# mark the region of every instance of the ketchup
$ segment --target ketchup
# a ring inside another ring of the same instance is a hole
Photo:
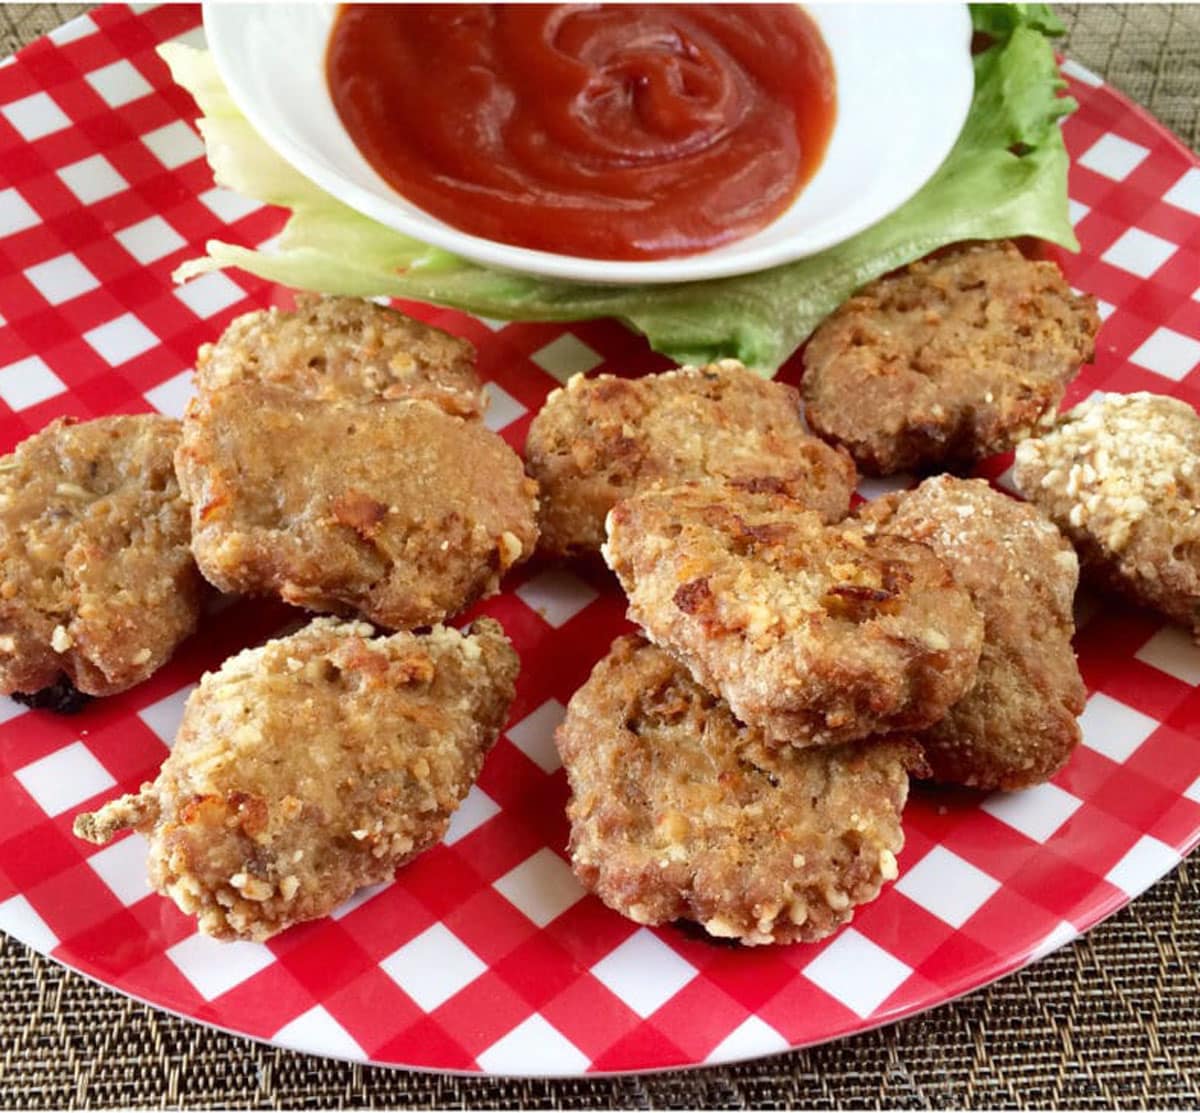
[[[622,4],[488,5],[346,4],[339,8],[327,54],[327,79],[334,105],[354,143],[383,179],[419,208],[461,230],[508,244],[594,258],[633,260],[685,255],[706,250],[758,231],[785,210],[821,163],[835,115],[834,72],[829,54],[812,20],[796,5],[626,5]]]

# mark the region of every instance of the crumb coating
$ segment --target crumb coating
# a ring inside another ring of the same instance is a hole
[[[391,629],[436,623],[497,590],[504,572],[533,553],[536,540],[536,484],[525,476],[520,459],[504,441],[480,423],[462,421],[423,401],[339,402],[309,398],[273,384],[245,380],[196,397],[187,411],[176,467],[192,515],[193,551],[203,576],[223,591],[273,595],[310,610],[360,615]]]
[[[619,639],[572,699],[556,739],[573,792],[568,806],[573,866],[582,883],[618,912],[644,925],[683,919],[699,922],[711,935],[753,944],[811,941],[828,936],[897,874],[897,857],[904,843],[901,814],[908,793],[908,768],[920,766],[919,749],[910,741],[894,737],[809,749],[775,746],[761,731],[738,722],[724,702],[704,690],[668,655],[635,636]]]
[[[700,684],[726,699],[736,716],[778,740],[804,745],[844,742],[874,734],[920,729],[938,720],[973,681],[982,643],[983,623],[967,594],[928,547],[898,538],[865,536],[857,523],[825,526],[817,515],[783,496],[705,487],[684,487],[638,495],[617,505],[610,515],[606,558],[630,597],[629,614],[655,643],[680,658]]]
[[[920,468],[959,466],[1004,450],[1052,423],[1066,386],[1093,354],[1093,342],[1100,323],[1093,297],[1073,294],[1055,263],[1025,259],[1011,242],[961,244],[875,281],[847,301],[818,328],[805,349],[803,390],[808,420],[818,434],[846,447],[862,470],[879,475]]]
[[[567,555],[599,550],[604,540],[605,516],[618,500],[649,488],[706,480],[725,481],[749,490],[775,491],[798,499],[831,523],[847,515],[857,476],[849,455],[811,435],[804,424],[798,392],[788,385],[763,379],[732,359],[701,367],[687,367],[634,379],[574,376],[565,387],[552,392],[531,425],[526,446],[527,467],[541,488],[539,548],[552,555]]]
[[[240,381],[253,380],[287,387],[311,397],[331,400],[424,399],[457,416],[477,419],[486,408],[486,396],[475,370],[475,351],[469,342],[366,299],[299,295],[294,312],[275,307],[245,314],[235,319],[215,343],[201,345],[197,356],[196,383],[202,393]]]
[[[172,457],[179,440],[179,422],[156,415],[132,415],[82,421],[58,418],[0,460],[0,693],[34,693],[60,683],[63,676],[81,693],[106,696],[132,687],[155,672],[196,627],[203,585],[192,558],[188,514],[173,470]]]
[[[1082,736],[1077,720],[1087,697],[1071,643],[1074,630],[1073,601],[1079,573],[1076,555],[1054,524],[1040,510],[996,491],[984,481],[941,476],[927,480],[913,491],[898,493],[864,507],[861,516],[884,532],[927,543],[946,563],[958,584],[968,591],[985,624],[984,641],[975,682],[940,721],[918,735],[935,779],[982,789],[1015,790],[1046,781],[1065,764]]]
[[[214,937],[264,940],[294,923],[323,916],[361,887],[386,880],[402,865],[441,838],[452,814],[471,786],[508,713],[519,665],[516,653],[496,622],[483,618],[465,635],[447,627],[375,638],[369,625],[319,617],[298,632],[241,652],[204,677],[188,701],[175,745],[154,783],[75,819],[75,834],[92,842],[106,842],[122,829],[135,828],[148,836],[150,882]]]
[[[1140,391],[1131,395],[1107,394],[1086,401],[1065,414],[1052,432],[1020,445],[1013,471],[1014,481],[1024,495],[1043,509],[1075,544],[1088,578],[1185,624],[1200,637],[1200,418],[1187,402]]]

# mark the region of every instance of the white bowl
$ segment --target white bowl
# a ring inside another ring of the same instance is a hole
[[[349,206],[391,228],[481,264],[555,278],[620,284],[692,281],[756,271],[804,257],[845,240],[897,209],[931,177],[952,147],[966,118],[974,86],[970,53],[971,26],[966,4],[804,4],[817,23],[833,58],[837,84],[837,115],[823,164],[787,211],[759,232],[716,249],[693,255],[649,261],[601,260],[521,248],[464,233],[417,208],[388,185],[363,158],[338,119],[325,80],[325,50],[338,5],[290,3],[237,4],[209,2],[203,8],[206,35],[217,66],[234,101],[266,142],[311,180]]]

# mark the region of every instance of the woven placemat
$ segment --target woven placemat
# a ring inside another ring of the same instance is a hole
[[[365,1068],[277,1050],[210,1030],[128,1000],[54,964],[0,934],[0,1107],[11,1108],[146,1106],[273,1108],[370,1106],[528,1108],[779,1107],[1197,1107],[1200,1092],[1200,868],[1186,863],[1122,912],[1072,946],[990,988],[905,1023],[826,1046],[739,1066],[633,1077],[558,1082],[476,1079]],[[1200,144],[1200,5],[1058,6],[1070,30],[1062,49],[1138,101],[1197,149]],[[9,53],[89,7],[88,5],[0,5],[0,55]]]

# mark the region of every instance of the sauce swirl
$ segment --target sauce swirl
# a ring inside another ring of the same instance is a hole
[[[326,77],[335,107],[350,136],[379,175],[415,205],[460,230],[512,245],[604,259],[652,259],[697,253],[751,234],[781,214],[820,165],[835,116],[835,82],[829,54],[813,21],[796,5],[486,5],[346,4],[339,11],[329,45]]]

